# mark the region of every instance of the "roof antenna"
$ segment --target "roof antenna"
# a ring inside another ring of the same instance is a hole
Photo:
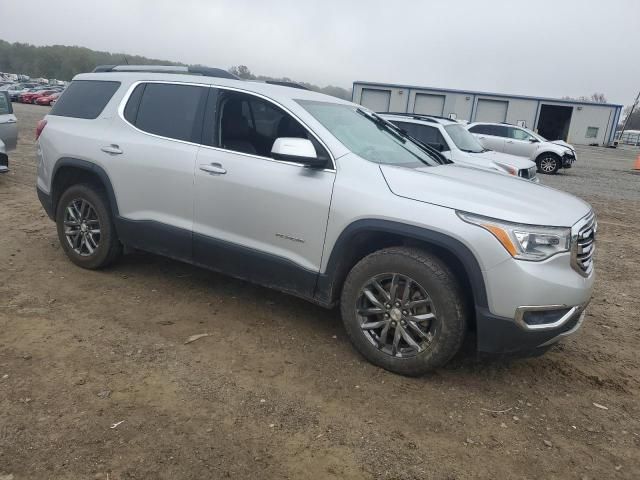
[[[126,55],[123,55],[123,59],[126,65],[129,65],[129,63],[126,57]]]

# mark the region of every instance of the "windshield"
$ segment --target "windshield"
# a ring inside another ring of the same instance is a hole
[[[440,165],[439,161],[429,155],[424,148],[402,135],[398,129],[382,119],[353,105],[301,100],[296,101],[306,110],[333,135],[350,150],[361,157],[372,162],[407,166]]]
[[[472,153],[481,153],[485,151],[484,147],[479,142],[473,135],[460,124],[451,124],[444,127],[444,128],[456,146],[462,151]]]

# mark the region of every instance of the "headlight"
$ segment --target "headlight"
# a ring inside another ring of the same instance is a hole
[[[500,168],[504,170],[508,173],[512,175],[517,175],[518,171],[515,167],[497,162],[495,162]]]
[[[458,216],[464,221],[481,227],[492,233],[503,246],[514,258],[531,261],[542,261],[556,254],[569,251],[571,243],[571,229],[563,227],[548,227],[513,223],[462,212],[457,212]]]

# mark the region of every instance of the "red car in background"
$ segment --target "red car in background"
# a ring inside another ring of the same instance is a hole
[[[50,95],[46,95],[42,96],[36,98],[35,103],[39,105],[49,106],[50,105],[63,93],[61,92],[57,92]]]
[[[35,104],[37,99],[42,96],[47,96],[60,91],[58,90],[39,90],[25,93],[20,95],[19,99],[21,103],[31,103]]]

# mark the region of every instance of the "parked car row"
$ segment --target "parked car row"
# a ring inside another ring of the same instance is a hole
[[[43,85],[32,83],[22,83],[20,84],[14,84],[1,87],[0,90],[6,91],[9,94],[11,101],[15,102],[36,104],[43,105],[51,105],[51,103],[57,99],[65,87],[60,85]]]
[[[59,100],[37,127],[37,193],[45,211],[56,224],[59,241],[70,261],[83,268],[98,269],[113,263],[127,248],[150,251],[287,292],[329,308],[339,306],[346,333],[357,350],[372,363],[401,374],[418,375],[443,365],[457,353],[467,335],[473,333],[479,351],[498,353],[522,351],[537,353],[580,329],[594,283],[593,258],[597,225],[592,206],[567,193],[537,184],[532,154],[512,154],[485,147],[462,124],[432,116],[379,115],[361,106],[302,88],[240,80],[222,69],[129,65],[99,67],[92,73],[77,75]]]
[[[570,168],[577,158],[574,146],[560,140],[550,142],[538,134],[526,128],[502,123],[493,123],[479,122],[468,124],[451,119],[437,116],[408,113],[379,113],[380,117],[385,119],[397,126],[416,139],[439,151],[444,156],[455,163],[494,170],[533,181],[538,182],[537,172],[548,174],[556,174],[560,168]]]

